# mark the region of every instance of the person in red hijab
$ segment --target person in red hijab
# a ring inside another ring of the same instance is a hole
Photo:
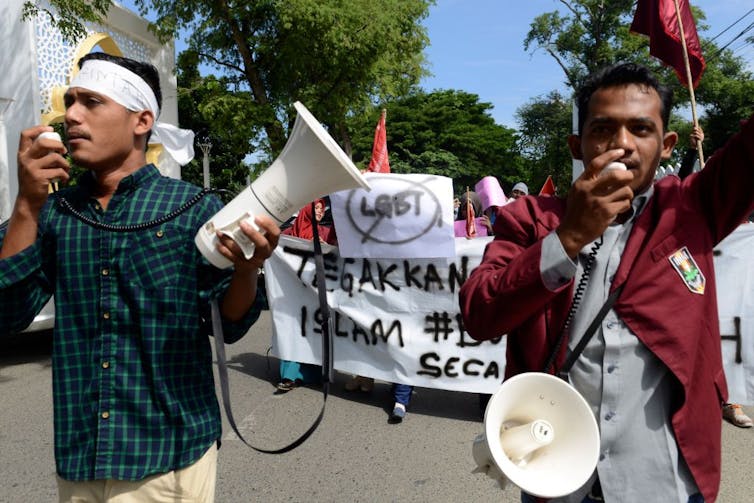
[[[280,381],[276,386],[279,392],[284,393],[302,385],[318,383],[321,378],[320,366],[316,365],[285,360],[280,360]],[[306,204],[299,212],[292,226],[286,229],[281,233],[305,239],[312,240],[314,236],[312,213],[312,204]],[[316,219],[320,241],[332,245],[337,244],[337,238],[333,227],[320,225],[325,213],[326,204],[324,199],[316,199],[314,203],[314,215]]]
[[[301,238],[311,240],[314,236],[312,221],[312,212],[311,205],[309,204],[300,209],[292,226],[284,230],[282,234],[290,235]],[[326,204],[324,199],[318,199],[314,201],[314,210],[317,223],[320,241],[329,244],[334,245],[337,243],[337,239],[334,228],[332,227],[319,224],[325,213]]]

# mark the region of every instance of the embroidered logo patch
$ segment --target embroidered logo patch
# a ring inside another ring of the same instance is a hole
[[[705,277],[694,260],[687,248],[683,247],[668,257],[675,270],[677,271],[681,278],[692,293],[700,294],[704,294],[705,284]]]

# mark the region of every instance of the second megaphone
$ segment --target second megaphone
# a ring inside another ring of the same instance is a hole
[[[254,246],[240,229],[240,222],[245,221],[255,227],[254,218],[258,215],[268,215],[280,225],[290,218],[297,210],[318,197],[342,190],[357,188],[370,189],[369,184],[349,158],[315,118],[301,103],[297,102],[293,104],[297,112],[297,117],[289,138],[280,155],[255,181],[201,227],[195,238],[195,244],[208,261],[221,269],[233,265],[216,250],[217,231],[232,238],[242,249],[248,259],[253,255]]]
[[[562,497],[576,491],[589,480],[597,465],[600,443],[598,426],[591,409],[584,398],[567,382],[548,374],[532,372],[517,375],[505,380],[500,388],[491,398],[485,411],[484,432],[474,442],[472,452],[478,467],[476,471],[482,471],[503,485],[509,480],[530,495],[546,498]]]

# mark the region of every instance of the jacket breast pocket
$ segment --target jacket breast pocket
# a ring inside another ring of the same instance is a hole
[[[127,280],[146,289],[160,289],[177,283],[186,260],[188,243],[182,230],[174,227],[164,226],[130,234],[127,241],[128,245],[127,254]]]

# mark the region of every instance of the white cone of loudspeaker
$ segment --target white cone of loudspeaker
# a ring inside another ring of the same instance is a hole
[[[302,207],[317,198],[337,191],[359,188],[370,190],[369,184],[349,158],[315,118],[301,103],[297,102],[293,104],[297,112],[297,117],[287,142],[279,156],[256,180],[200,228],[195,238],[195,244],[205,258],[216,267],[228,268],[233,264],[216,250],[217,231],[232,238],[243,251],[246,258],[252,258],[254,245],[241,230],[239,222],[246,221],[255,228],[254,218],[258,215],[266,215],[281,225]]]
[[[554,498],[567,495],[577,490],[587,482],[596,468],[600,449],[599,431],[593,412],[585,400],[570,384],[550,374],[538,373],[523,373],[507,379],[489,401],[484,416],[484,433],[475,439],[472,451],[478,469],[504,485],[508,480],[531,495],[546,498]]]

